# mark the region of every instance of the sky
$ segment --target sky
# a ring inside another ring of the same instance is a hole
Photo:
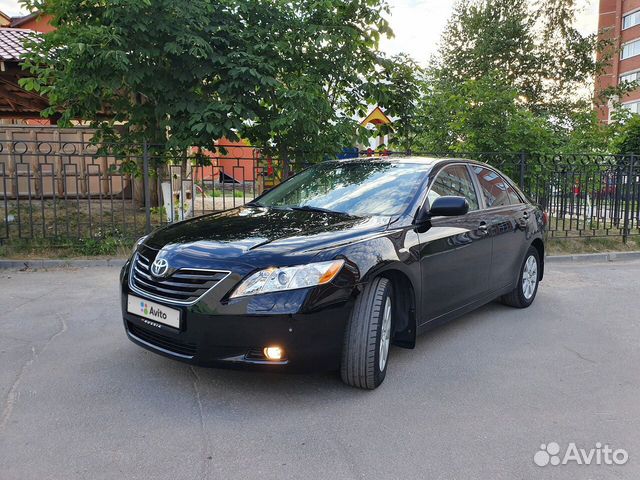
[[[395,35],[391,40],[384,39],[381,45],[382,49],[389,54],[406,53],[425,66],[432,54],[436,52],[441,34],[445,27],[447,21],[452,13],[455,0],[390,0],[391,12],[390,22]],[[584,35],[597,32],[598,12],[598,0],[578,0],[579,8],[579,14],[577,20],[577,26]]]
[[[437,49],[437,45],[447,21],[451,14],[455,0],[389,0],[391,11],[390,23],[396,35],[392,40],[384,39],[381,44],[382,50],[390,54],[394,54],[402,52],[407,53],[420,63],[426,65],[430,57]],[[598,7],[598,0],[578,0],[581,10],[578,19],[578,25],[583,34],[594,33],[597,29]],[[0,10],[15,17],[23,12],[17,0],[0,0]]]
[[[0,0],[0,10],[6,14],[10,16],[18,16],[19,14],[23,14],[26,12],[20,7],[18,0]]]

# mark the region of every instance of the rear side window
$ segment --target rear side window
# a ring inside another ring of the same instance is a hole
[[[464,165],[452,165],[446,167],[439,172],[430,189],[428,196],[429,205],[431,205],[435,199],[441,196],[460,196],[465,197],[468,201],[470,211],[479,210],[479,202],[472,179],[466,166]]]
[[[512,205],[516,205],[522,203],[522,201],[518,195],[513,187],[511,187],[507,182],[507,191],[510,201]]]
[[[492,170],[475,165],[470,166],[478,179],[487,208],[503,206],[522,203],[514,188],[509,185],[507,181],[502,178],[499,174]]]

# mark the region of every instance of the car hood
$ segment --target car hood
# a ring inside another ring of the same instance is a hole
[[[183,261],[190,257],[197,264],[202,264],[196,260],[208,262],[213,260],[241,262],[255,267],[284,260],[277,257],[313,252],[350,242],[385,231],[390,219],[386,217],[354,217],[321,212],[290,210],[259,207],[241,207],[235,209],[195,218],[160,229],[149,236],[144,243],[147,247],[162,251],[164,257],[179,257]]]

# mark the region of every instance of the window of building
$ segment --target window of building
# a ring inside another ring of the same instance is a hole
[[[640,81],[640,71],[636,72],[628,73],[621,75],[620,74],[619,81],[620,84],[633,82]]]
[[[637,101],[633,102],[622,104],[622,107],[626,108],[628,110],[632,113],[636,114],[640,113],[640,101]]]
[[[640,11],[637,11],[624,16],[623,17],[623,24],[622,28],[625,29],[632,27],[636,25],[640,24]]]
[[[640,54],[640,40],[636,40],[626,44],[622,46],[621,59],[626,59]]]
[[[479,202],[472,179],[465,165],[454,165],[446,167],[439,173],[434,181],[428,194],[429,206],[440,196],[461,196],[466,198],[469,203],[469,211],[479,210]]]

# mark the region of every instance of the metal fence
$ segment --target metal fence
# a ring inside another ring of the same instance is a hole
[[[567,154],[484,153],[467,156],[493,165],[509,176],[525,193],[530,199],[541,206],[549,215],[549,237],[554,238],[570,238],[618,236],[625,240],[632,235],[640,235],[640,158],[633,155],[581,154]]]
[[[521,188],[530,199],[541,206],[549,215],[549,238],[620,237],[624,240],[633,235],[640,235],[640,157],[632,155],[590,154],[542,154],[486,152],[477,154],[451,153],[435,156],[452,156],[483,161],[499,169]],[[414,155],[431,155],[426,152]]]
[[[98,147],[79,142],[54,142],[0,141],[0,242],[9,243],[23,239],[44,239],[67,241],[114,236],[134,239],[155,226],[243,205],[283,179],[283,162],[262,154],[259,150],[240,144],[220,145],[220,151],[159,158],[153,148],[116,145]],[[550,215],[549,233],[551,238],[604,237],[640,235],[640,158],[633,155],[551,155],[508,153],[458,154],[443,155],[485,161],[509,175],[532,200],[540,204]],[[292,172],[305,168],[304,158],[293,160]],[[432,153],[414,153],[414,155],[443,156]],[[369,151],[361,152],[361,156],[376,155]],[[383,155],[403,155],[386,151]]]
[[[241,206],[282,180],[282,167],[279,161],[261,155],[258,150],[239,144],[219,145],[222,151],[159,157],[147,146],[111,145],[98,147],[85,142],[0,141],[0,242],[8,243],[19,240],[44,239],[67,241],[112,236],[135,239],[151,228],[195,216]]]

